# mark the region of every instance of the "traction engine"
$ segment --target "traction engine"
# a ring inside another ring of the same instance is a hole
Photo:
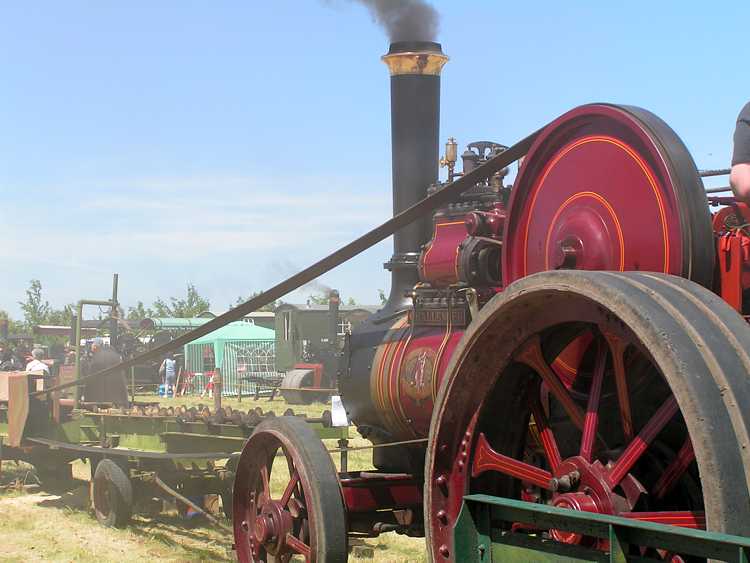
[[[439,80],[446,58],[437,42],[399,42],[383,57],[391,73],[394,216],[482,170],[491,170],[451,201],[394,233],[394,256],[384,266],[392,272],[391,294],[384,308],[355,330],[346,346],[337,384],[349,419],[373,446],[372,471],[337,471],[321,441],[302,426],[282,417],[260,426],[244,448],[233,495],[235,542],[241,562],[301,554],[308,560],[342,561],[347,558],[347,537],[375,535],[389,531],[425,537],[432,561],[489,560],[497,545],[517,547],[539,539],[548,557],[583,550],[681,562],[692,549],[689,538],[662,549],[636,533],[622,546],[593,525],[582,531],[559,514],[597,515],[600,526],[640,526],[645,522],[750,537],[750,331],[744,317],[750,308],[750,211],[731,197],[708,195],[689,151],[670,127],[649,111],[629,106],[596,103],[575,108],[542,128],[523,144],[509,146],[487,141],[469,143],[457,172],[458,149],[452,138],[445,147],[448,182],[438,183]],[[485,544],[464,541],[466,528],[486,530]],[[518,161],[518,173],[510,186],[506,182],[511,161]]]

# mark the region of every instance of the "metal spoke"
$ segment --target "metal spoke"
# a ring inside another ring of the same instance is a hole
[[[280,504],[285,507],[292,495],[299,481],[299,476],[295,468],[293,472],[280,500]]]
[[[634,433],[630,400],[624,361],[624,354],[628,344],[620,337],[611,333],[603,332],[611,351],[619,407],[621,419],[622,429],[626,443],[633,439]]]
[[[290,476],[296,471],[292,457],[284,450],[286,458],[288,469]],[[299,479],[292,492],[298,499],[302,499],[302,496],[299,485]]]
[[[478,438],[472,470],[472,477],[476,477],[481,474],[488,471],[496,471],[533,484],[548,490],[552,490],[551,484],[552,474],[537,467],[496,452],[488,443],[482,432]]]
[[[516,361],[522,362],[534,370],[543,380],[555,398],[559,401],[566,412],[576,426],[582,430],[584,425],[584,415],[581,408],[576,404],[559,378],[546,361],[543,356],[539,337],[535,334],[515,357]]]
[[[678,406],[674,396],[671,396],[657,411],[634,439],[630,443],[620,457],[612,467],[607,478],[611,487],[615,487],[630,470],[646,450],[653,440],[678,411]]]
[[[619,514],[619,516],[636,520],[695,529],[705,529],[706,525],[705,517],[705,513],[701,511],[658,511],[656,512],[624,512]]]
[[[288,546],[297,553],[305,556],[306,561],[311,561],[311,550],[310,546],[295,536],[291,533],[287,533],[285,538],[285,542],[287,546]]]
[[[594,445],[596,438],[598,423],[598,412],[604,372],[608,353],[607,347],[603,343],[599,342],[597,348],[597,354],[584,423],[583,435],[581,441],[580,454],[585,460],[590,462]]]
[[[556,471],[561,462],[561,457],[553,431],[549,425],[547,417],[543,409],[539,396],[539,385],[531,385],[528,391],[528,397],[530,409],[536,425],[541,443],[552,471]]]
[[[260,470],[263,488],[262,492],[264,500],[269,501],[271,498],[271,494],[269,482],[269,474],[267,465],[262,465]]]
[[[695,459],[695,455],[690,438],[687,438],[685,442],[677,454],[675,458],[664,471],[653,488],[653,493],[656,499],[659,500],[672,490],[689,466]]]

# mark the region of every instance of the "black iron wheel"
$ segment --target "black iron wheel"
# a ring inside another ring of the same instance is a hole
[[[97,463],[92,482],[92,489],[91,496],[96,518],[103,525],[109,527],[124,527],[131,518],[133,503],[133,493],[132,484],[125,470],[112,460],[104,459]]]
[[[240,562],[281,561],[337,562],[347,560],[347,533],[345,509],[335,467],[321,440],[308,424],[296,417],[281,416],[263,421],[248,440],[240,457],[234,486],[233,505],[233,523],[236,552]]]
[[[484,307],[456,349],[433,411],[426,465],[426,525],[432,557],[437,561],[454,559],[452,529],[466,493],[481,493],[630,518],[741,535],[750,535],[750,388],[746,383],[750,367],[750,329],[742,318],[717,296],[694,282],[663,274],[561,271],[539,273],[517,281]],[[558,530],[532,530],[564,543],[600,546],[595,540]],[[563,371],[558,361],[572,345],[580,349]],[[529,527],[514,522],[511,530],[525,534]],[[499,425],[497,412],[504,413]]]

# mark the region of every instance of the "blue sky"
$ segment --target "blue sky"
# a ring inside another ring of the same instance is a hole
[[[172,2],[0,2],[0,308],[19,316],[17,304],[32,277],[41,279],[46,297],[56,306],[82,298],[107,297],[113,271],[120,274],[120,296],[125,305],[183,293],[189,281],[220,310],[240,296],[267,287],[388,218],[391,210],[388,76],[380,59],[389,41],[361,6],[345,0]],[[462,145],[479,138],[511,143],[574,106],[596,100],[641,105],[665,119],[686,142],[700,168],[728,165],[735,116],[750,96],[748,2],[433,2],[442,16],[439,39],[451,60],[443,72],[441,139],[454,135]],[[377,303],[377,289],[389,287],[382,264],[390,255],[389,240],[321,279],[362,303]],[[306,291],[288,299],[303,300]]]

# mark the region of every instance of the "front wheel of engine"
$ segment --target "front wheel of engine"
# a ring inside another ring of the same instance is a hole
[[[742,535],[750,535],[750,388],[746,383],[750,367],[750,330],[744,320],[716,295],[691,281],[661,274],[564,271],[537,273],[514,283],[486,305],[459,344],[440,390],[432,418],[426,463],[425,508],[428,543],[434,561],[456,560],[451,533],[466,494],[478,493],[658,523]],[[606,542],[560,530],[535,529],[527,523],[504,523],[512,533],[542,535],[558,542],[606,549]],[[632,556],[667,556],[631,545]],[[565,353],[574,345],[576,354]]]
[[[301,419],[290,415],[265,420],[258,426],[245,445],[238,464],[233,493],[233,524],[236,552],[240,562],[279,561],[339,562],[347,560],[347,527],[345,509],[336,469],[323,443],[311,427]]]

